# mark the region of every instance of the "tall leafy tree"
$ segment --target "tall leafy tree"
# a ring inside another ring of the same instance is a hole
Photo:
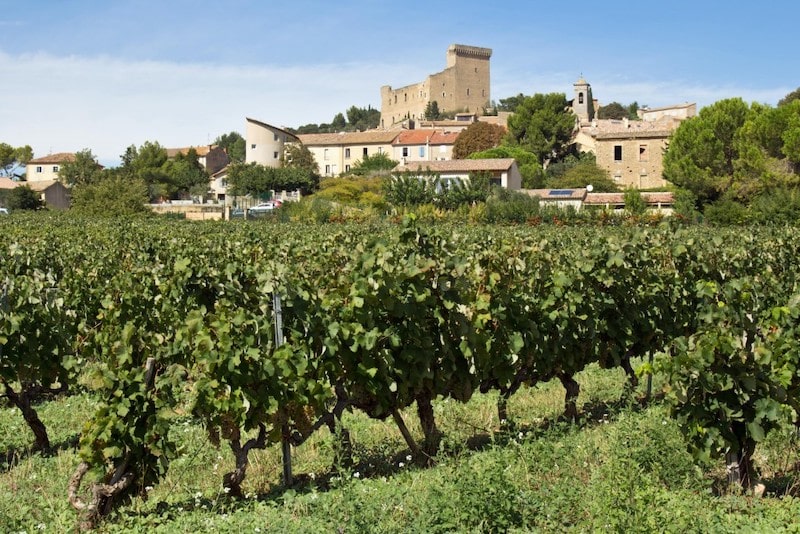
[[[398,165],[398,161],[392,160],[386,153],[376,153],[378,154],[364,156],[364,158],[351,167],[351,173],[355,175],[362,176],[384,174],[393,169]]]
[[[517,106],[515,112],[508,118],[508,128],[507,141],[514,146],[519,146],[535,154],[541,164],[558,160],[569,153],[571,140],[575,125],[575,116],[567,110],[567,102],[564,93],[551,93],[549,94],[536,94],[531,97],[527,97]]]
[[[533,189],[545,187],[545,181],[544,172],[541,164],[535,154],[520,147],[503,144],[500,146],[486,150],[470,154],[468,158],[475,159],[514,158],[518,164],[522,178],[522,184],[523,188]]]
[[[246,153],[246,142],[242,135],[237,132],[233,131],[232,132],[218,136],[214,142],[215,145],[217,145],[225,150],[231,162],[237,162],[241,163],[245,161]]]
[[[76,184],[72,192],[71,211],[85,215],[99,217],[121,217],[150,213],[147,203],[149,199],[149,185],[139,178],[132,178],[120,172],[102,172],[95,181]]]
[[[664,157],[664,177],[673,184],[691,191],[701,204],[711,202],[721,197],[726,192],[733,182],[735,168],[734,163],[738,158],[740,145],[736,143],[737,134],[750,115],[750,108],[741,98],[733,98],[719,101],[702,109],[698,116],[685,120],[674,133]]]
[[[29,187],[26,185],[16,187],[10,190],[6,197],[6,206],[11,210],[35,210],[41,207],[42,203],[40,199],[40,195]]]
[[[282,167],[303,169],[311,175],[318,175],[318,165],[312,152],[304,145],[297,143],[286,144],[284,152],[281,156]]]
[[[209,175],[200,163],[196,150],[192,148],[185,154],[178,154],[174,159],[166,161],[161,168],[167,180],[164,184],[170,196],[201,195],[208,191],[209,183]]]
[[[599,119],[617,119],[617,120],[629,117],[629,109],[617,102],[612,102],[604,106],[601,106],[598,110],[597,115]]]
[[[347,127],[347,122],[343,114],[341,112],[336,114],[331,122],[331,127],[337,131],[342,131]]]
[[[518,95],[502,99],[500,99],[496,107],[498,111],[515,112],[517,108],[526,98],[524,94],[520,93]]]
[[[793,91],[789,93],[778,102],[778,107],[783,106],[791,103],[796,100],[800,100],[800,88],[798,88]]]
[[[59,170],[59,179],[64,183],[71,186],[74,185],[91,183],[97,180],[101,173],[102,167],[98,162],[96,157],[89,148],[76,152],[74,161],[63,162]]]
[[[434,100],[427,103],[424,113],[425,119],[430,120],[437,120],[441,118],[441,113],[437,102],[438,101]]]
[[[13,176],[17,168],[24,166],[33,158],[33,153],[32,148],[28,145],[18,147],[14,147],[6,143],[0,143],[0,176]]]
[[[269,195],[271,191],[294,190],[300,190],[306,193],[317,188],[319,183],[319,178],[314,174],[309,173],[306,169],[289,167],[276,168],[268,167],[254,163],[249,164],[234,164],[229,167],[228,176],[229,189],[232,195],[250,195],[256,197],[261,197]]]
[[[481,121],[476,121],[469,126],[458,135],[453,147],[453,159],[463,159],[469,157],[470,154],[494,148],[500,145],[506,134],[506,130],[501,126]]]

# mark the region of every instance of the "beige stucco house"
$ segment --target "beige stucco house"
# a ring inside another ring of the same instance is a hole
[[[455,181],[468,182],[471,173],[488,173],[492,184],[511,190],[520,190],[522,181],[517,162],[512,158],[496,158],[494,159],[467,159],[420,162],[411,162],[404,165],[399,165],[394,170],[395,174],[404,173],[424,173],[431,172],[437,174],[442,181]]]
[[[43,157],[31,159],[26,166],[26,181],[31,182],[48,181],[59,180],[59,172],[62,165],[67,162],[75,162],[75,153],[55,153]]]
[[[245,131],[246,149],[245,162],[258,164],[270,167],[280,167],[281,159],[286,144],[299,141],[297,136],[281,128],[250,118],[246,118],[246,127]]]
[[[363,132],[349,132],[314,134],[301,134],[297,136],[302,144],[313,154],[319,168],[318,172],[320,176],[326,177],[337,176],[348,171],[365,156],[372,156],[382,153],[392,157],[392,143],[399,133],[398,131],[371,130]]]
[[[449,132],[436,129],[401,130],[392,143],[392,159],[402,164],[419,161],[425,161],[448,160],[452,159],[453,146],[460,132]]]
[[[440,112],[459,112],[463,111],[480,114],[490,101],[490,67],[491,49],[457,44],[453,44],[447,49],[446,68],[442,71],[428,76],[425,81],[394,89],[390,85],[381,86],[381,128],[390,128],[405,121],[423,119],[428,103],[436,101]]]

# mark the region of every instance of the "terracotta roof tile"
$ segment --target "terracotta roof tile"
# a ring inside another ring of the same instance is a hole
[[[198,156],[198,157],[202,157],[207,156],[210,151],[218,147],[216,145],[206,145],[202,146],[195,146],[180,148],[166,148],[168,158],[173,158],[180,154],[187,155],[190,150],[194,149]]]
[[[422,145],[426,144],[435,145],[452,145],[457,138],[460,132],[444,132],[440,130],[430,129],[415,129],[413,130],[405,130],[398,134],[392,144],[396,146],[409,145]]]
[[[434,161],[411,162],[404,165],[400,165],[395,168],[396,172],[414,171],[449,172],[470,172],[493,171],[508,171],[516,161],[512,158],[496,158],[494,159],[466,159]]]
[[[13,189],[23,184],[16,182],[11,179],[7,177],[0,177],[0,190]]]
[[[56,153],[45,156],[39,158],[31,159],[27,164],[57,164],[67,162],[75,162],[75,153]]]
[[[323,133],[319,134],[301,134],[297,136],[303,145],[310,146],[316,146],[327,145],[331,146],[348,145],[379,144],[391,144],[398,135],[399,131],[373,131],[357,132]]]
[[[607,204],[624,205],[624,193],[587,193],[584,203],[588,205],[602,205]],[[642,198],[649,204],[671,204],[674,200],[674,196],[672,192],[640,192]]]

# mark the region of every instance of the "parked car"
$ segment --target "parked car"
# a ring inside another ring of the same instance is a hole
[[[248,209],[248,214],[261,214],[270,212],[278,208],[282,205],[282,202],[278,200],[271,200],[257,205]]]
[[[9,212],[7,208],[0,208],[0,215],[9,215]]]

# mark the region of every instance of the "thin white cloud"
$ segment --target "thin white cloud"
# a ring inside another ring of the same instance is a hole
[[[380,86],[399,79],[398,86],[422,81],[427,74],[419,64],[375,63],[320,64],[299,67],[277,67],[268,65],[236,66],[145,61],[131,62],[108,57],[62,57],[46,54],[9,55],[0,51],[0,72],[4,73],[0,91],[0,141],[15,145],[32,145],[35,155],[90,148],[104,164],[117,164],[126,146],[151,140],[166,146],[197,145],[213,141],[218,135],[232,131],[243,132],[245,116],[280,126],[298,127],[303,124],[326,122],[352,105],[380,107]],[[601,104],[617,101],[626,104],[634,101],[654,107],[692,101],[700,108],[723,98],[736,97],[773,105],[794,87],[760,88],[705,85],[678,80],[638,81],[599,74],[585,74]],[[496,100],[518,94],[562,92],[571,98],[575,73],[555,72],[530,75],[508,65],[493,65],[492,98]]]
[[[280,126],[298,126],[305,123],[330,121],[336,113],[354,105],[379,107],[379,80],[384,76],[404,76],[402,72],[371,64],[317,65],[287,68],[264,66],[243,67],[157,62],[128,62],[106,57],[59,57],[43,54],[12,56],[0,53],[0,71],[10,83],[0,84],[0,140],[15,145],[31,144],[35,154],[90,148],[103,161],[116,163],[126,146],[152,140],[167,146],[181,146],[202,144],[232,130],[243,132],[245,117],[251,117]]]

